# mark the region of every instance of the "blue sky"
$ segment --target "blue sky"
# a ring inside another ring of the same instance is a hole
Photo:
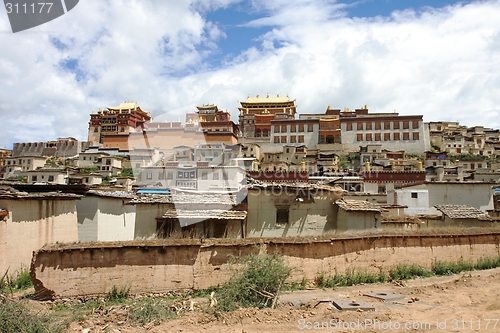
[[[222,65],[245,50],[252,46],[259,47],[259,37],[272,30],[273,26],[256,27],[246,25],[250,22],[266,16],[272,15],[272,12],[263,11],[253,6],[251,2],[240,2],[232,5],[207,12],[205,18],[209,21],[216,22],[225,35],[225,38],[221,38],[217,44],[218,50],[207,61],[213,66],[217,67]],[[390,18],[391,14],[395,11],[413,10],[417,13],[424,11],[430,8],[440,8],[458,3],[466,3],[466,1],[418,0],[413,1],[403,0],[350,0],[346,1],[330,1],[330,3],[334,3],[342,5],[342,12],[346,17],[353,18],[373,18],[378,16]]]
[[[0,41],[4,47],[0,53],[0,117],[5,129],[0,134],[0,146],[10,147],[13,142],[43,141],[70,136],[86,141],[89,116],[92,110],[116,105],[125,100],[136,100],[144,110],[151,111],[156,120],[177,120],[200,104],[213,103],[230,111],[236,121],[238,100],[244,100],[248,95],[287,94],[296,101],[299,113],[321,113],[330,105],[334,108],[356,108],[368,103],[371,112],[398,112],[402,114],[422,114],[425,121],[459,121],[467,126],[480,125],[500,128],[500,96],[497,91],[500,84],[500,24],[500,0],[468,1],[416,1],[374,0],[370,1],[288,0],[201,0],[167,1],[154,0],[100,1],[82,0],[74,9],[57,19],[24,32],[12,34],[4,8],[0,10]]]

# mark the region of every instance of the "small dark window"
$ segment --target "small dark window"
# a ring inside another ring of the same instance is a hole
[[[278,208],[276,214],[276,223],[279,224],[287,224],[289,221],[289,209],[287,208]]]
[[[411,192],[411,198],[418,198],[418,193],[416,192]]]

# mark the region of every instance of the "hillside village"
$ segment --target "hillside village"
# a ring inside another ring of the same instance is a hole
[[[321,113],[299,113],[293,98],[268,95],[240,101],[238,122],[233,121],[230,113],[211,104],[198,106],[196,110],[186,113],[185,122],[154,122],[150,112],[144,110],[135,102],[126,101],[117,106],[91,111],[88,127],[88,140],[84,142],[71,138],[59,138],[53,141],[15,143],[12,150],[3,149],[0,153],[0,252],[5,254],[0,261],[0,273],[29,265],[33,252],[48,243],[125,241],[162,238],[228,238],[232,239],[280,237],[321,236],[345,232],[452,227],[496,227],[500,218],[500,130],[481,126],[467,127],[455,122],[424,122],[423,116],[370,112],[367,105],[357,109],[333,109],[329,106]]]

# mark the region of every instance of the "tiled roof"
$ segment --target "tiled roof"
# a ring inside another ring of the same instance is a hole
[[[148,204],[161,203],[184,204],[207,204],[230,205],[234,205],[238,204],[236,195],[224,194],[217,193],[211,194],[207,193],[199,194],[175,193],[177,194],[162,195],[164,194],[146,194],[136,195],[134,199],[129,203],[134,204]]]
[[[451,218],[467,218],[474,219],[485,216],[486,213],[476,208],[470,206],[464,205],[454,205],[448,204],[450,205],[435,205],[434,207],[440,211],[445,215]]]
[[[193,219],[212,219],[235,220],[241,220],[245,219],[247,215],[246,211],[220,210],[215,209],[211,210],[208,209],[206,210],[201,209],[197,210],[180,209],[178,210],[169,210],[161,217],[166,218]]]
[[[7,190],[0,190],[0,199],[57,199],[62,200],[79,199],[83,196],[71,193],[51,192],[23,192],[12,189]]]
[[[120,191],[111,191],[93,190],[89,190],[86,195],[90,195],[106,197],[125,198],[132,199],[135,197],[134,193],[130,192]]]
[[[332,186],[320,184],[304,182],[278,182],[272,181],[266,182],[264,181],[254,180],[254,184],[248,185],[248,189],[253,189],[270,188],[268,189],[277,188],[282,188],[295,189],[302,190],[300,189],[311,190],[320,190],[333,192],[337,192],[340,194],[344,194],[345,191],[339,186],[337,185]]]
[[[336,204],[340,207],[346,211],[363,211],[380,212],[383,210],[381,206],[367,201],[357,200],[349,200],[341,199],[336,201]]]

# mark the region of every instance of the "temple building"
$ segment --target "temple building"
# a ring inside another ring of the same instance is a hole
[[[93,111],[89,125],[89,141],[100,144],[104,147],[126,150],[137,148],[156,148],[165,152],[179,146],[193,147],[203,142],[213,142],[229,144],[236,144],[239,130],[238,125],[232,121],[229,112],[220,110],[216,105],[210,104],[198,106],[195,113],[186,112],[185,124],[181,123],[180,119],[176,122],[152,122],[151,112],[143,111],[136,102],[123,102],[117,107],[109,107],[105,110],[100,109],[96,115]]]
[[[262,138],[269,142],[271,135],[271,121],[276,120],[294,119],[297,112],[295,102],[295,100],[290,100],[289,96],[281,97],[278,95],[275,97],[271,97],[268,93],[266,97],[259,97],[258,94],[255,98],[249,97],[244,101],[238,101],[241,105],[238,109],[240,113],[239,120],[241,136],[248,139],[257,138]]]
[[[118,107],[108,107],[107,110],[100,109],[97,114],[92,111],[91,118],[89,124],[88,141],[95,143],[103,143],[105,136],[119,135],[123,136],[136,131],[136,129],[143,127],[145,123],[150,121],[152,118],[150,113],[141,109],[139,105],[135,102],[126,101],[128,102],[122,102]]]
[[[239,130],[239,126],[232,121],[231,114],[227,111],[220,110],[217,105],[211,104],[204,104],[201,106],[197,106],[197,112],[193,113],[186,113],[186,127],[193,126],[197,128],[197,130],[202,131],[206,137],[206,142],[217,142],[236,143]],[[212,137],[216,137],[218,138],[212,141]],[[221,138],[225,136],[225,139]]]

